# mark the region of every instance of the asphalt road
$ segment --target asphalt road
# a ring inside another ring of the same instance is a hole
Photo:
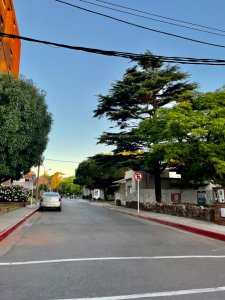
[[[0,299],[4,300],[69,299],[116,300],[129,299],[141,299],[210,300],[225,299],[225,243],[128,216],[78,200],[63,199],[62,212],[49,211],[39,212],[31,219],[0,244]]]

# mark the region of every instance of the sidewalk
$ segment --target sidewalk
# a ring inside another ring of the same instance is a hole
[[[29,205],[25,207],[20,208],[16,210],[4,214],[0,216],[0,241],[4,239],[5,238],[19,226],[23,223],[36,212],[39,207],[39,204],[32,204],[34,205]]]
[[[139,210],[139,215],[137,209],[132,209],[120,206],[114,206],[106,203],[90,202],[90,204],[97,206],[103,207],[114,211],[132,216],[138,218],[162,224],[167,226],[174,227],[180,229],[212,238],[223,241],[225,241],[225,226],[215,224],[215,223],[205,221],[182,217],[164,214],[153,212]]]

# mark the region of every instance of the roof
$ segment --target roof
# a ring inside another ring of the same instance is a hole
[[[121,184],[119,183],[123,184],[121,183],[126,183],[126,179],[122,179],[115,181],[112,183],[116,183]]]
[[[38,178],[38,185],[44,184],[47,185],[49,184],[48,179],[49,178],[40,178],[42,177]],[[35,183],[36,186],[37,182],[37,180]]]
[[[27,173],[29,174],[25,174],[24,173],[23,178],[29,178],[36,177],[36,174],[34,173]]]

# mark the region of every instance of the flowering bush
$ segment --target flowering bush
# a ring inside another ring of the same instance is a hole
[[[0,186],[0,202],[27,202],[29,197],[29,191],[20,186]]]

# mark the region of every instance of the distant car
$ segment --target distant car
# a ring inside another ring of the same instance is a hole
[[[42,210],[44,208],[54,208],[58,210],[59,211],[61,211],[61,197],[59,193],[57,192],[44,192],[41,198],[40,199],[40,203],[39,210]]]

